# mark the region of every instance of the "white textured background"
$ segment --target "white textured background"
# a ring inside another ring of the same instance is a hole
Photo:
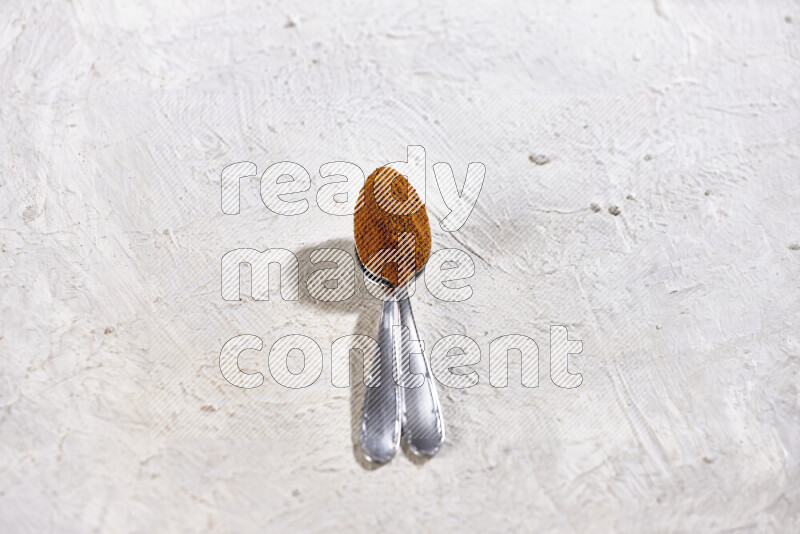
[[[800,525],[800,4],[796,1],[585,0],[534,2],[358,3],[112,2],[11,0],[0,6],[0,518],[3,532],[167,532],[468,530],[486,532],[797,532]],[[453,332],[472,336],[483,350],[478,387],[441,393],[450,439],[437,458],[422,465],[402,453],[387,467],[368,471],[353,451],[361,390],[330,386],[330,343],[344,334],[374,334],[380,307],[363,292],[342,305],[315,304],[302,286],[300,302],[225,302],[220,298],[219,258],[234,247],[282,247],[297,252],[306,275],[308,252],[321,245],[351,246],[351,218],[324,215],[315,204],[321,163],[354,161],[366,171],[403,157],[409,143],[426,147],[434,246],[468,250],[478,265],[470,302],[443,305],[423,289],[414,299],[422,336],[430,343]],[[243,365],[264,371],[268,382],[254,391],[236,389],[221,378],[217,360],[224,341],[242,332],[261,336],[267,348],[281,335],[304,332],[320,344],[327,358],[321,381],[306,391],[279,388],[266,373],[266,352],[249,354]],[[292,159],[311,172],[310,210],[299,217],[277,217],[262,206],[256,179],[244,183],[241,214],[227,217],[219,209],[219,173],[224,166],[244,159],[258,164],[259,174],[272,162]],[[438,161],[448,161],[460,177],[471,160],[485,163],[488,176],[473,216],[451,236],[437,227],[446,212],[429,170]],[[525,390],[513,373],[508,389],[488,385],[488,344],[508,332],[528,334],[540,344],[542,359],[541,387]],[[582,344],[583,385],[573,391],[557,388],[549,379],[549,324],[564,324]],[[550,157],[544,166],[528,160],[532,153]]]

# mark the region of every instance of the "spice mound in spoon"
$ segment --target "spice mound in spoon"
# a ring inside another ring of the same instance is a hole
[[[431,237],[429,221],[426,210],[417,193],[404,176],[390,167],[380,167],[369,176],[359,194],[354,219],[354,230],[357,252],[364,266],[371,272],[387,279],[396,287],[402,286],[427,262],[431,249]],[[413,236],[413,250],[411,246],[411,236]]]

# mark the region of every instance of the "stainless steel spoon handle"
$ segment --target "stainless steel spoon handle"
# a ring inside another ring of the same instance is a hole
[[[393,376],[394,346],[392,337],[395,309],[395,303],[390,300],[384,301],[378,334],[378,342],[380,353],[378,357],[379,366],[371,369],[370,385],[377,372],[380,379],[379,385],[366,388],[363,410],[360,439],[362,451],[369,461],[380,463],[388,462],[394,455],[398,447],[400,436],[401,397]]]
[[[425,354],[417,329],[409,297],[401,298],[398,302],[400,321],[404,333],[408,332],[408,339],[404,334],[401,344],[401,369],[412,374],[423,374],[425,380],[420,387],[400,387],[402,394],[402,427],[405,440],[411,451],[418,455],[430,457],[438,451],[445,439],[445,428],[439,400],[428,359]]]

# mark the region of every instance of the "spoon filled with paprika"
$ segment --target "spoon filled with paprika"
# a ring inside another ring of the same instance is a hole
[[[420,456],[431,457],[438,451],[445,439],[445,429],[437,391],[433,381],[430,363],[424,352],[411,306],[409,290],[423,270],[431,251],[431,231],[426,209],[415,190],[403,175],[389,167],[382,167],[375,170],[367,179],[357,201],[354,223],[357,260],[366,278],[382,290],[380,298],[384,301],[379,333],[381,379],[379,386],[367,388],[364,404],[360,439],[363,452],[369,460],[381,463],[391,459],[399,443],[400,431],[410,451]],[[400,317],[400,340],[394,339],[394,305],[396,301]],[[399,356],[395,373],[387,371],[395,368],[394,348],[399,340]]]

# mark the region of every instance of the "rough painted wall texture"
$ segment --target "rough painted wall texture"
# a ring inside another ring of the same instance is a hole
[[[786,0],[718,1],[639,0],[445,3],[121,2],[11,0],[0,7],[0,517],[4,532],[331,531],[459,530],[509,532],[790,532],[800,530],[800,287],[800,2]],[[428,346],[446,334],[467,334],[481,346],[480,383],[472,389],[441,391],[449,441],[436,458],[422,465],[402,453],[383,469],[366,470],[353,448],[363,386],[337,390],[329,383],[332,340],[355,332],[374,335],[380,307],[363,289],[345,303],[312,302],[303,283],[299,302],[225,302],[220,295],[220,257],[236,247],[284,247],[296,253],[307,277],[309,252],[322,246],[352,247],[352,218],[322,214],[315,201],[323,162],[352,161],[366,171],[404,158],[410,144],[425,146],[434,248],[458,247],[475,258],[474,295],[465,303],[440,303],[423,288],[414,298],[418,324]],[[225,216],[220,209],[220,170],[231,162],[253,161],[261,172],[283,159],[301,163],[313,177],[307,213],[283,218],[268,211],[259,198],[257,178],[242,181],[242,213]],[[267,372],[266,351],[281,335],[306,333],[322,347],[326,360],[321,380],[302,392],[280,388]],[[438,227],[446,212],[430,168],[442,160],[461,177],[472,160],[486,164],[486,182],[473,214],[463,228],[449,235]],[[508,389],[488,385],[488,343],[509,332],[535,338],[542,353],[540,387],[523,388],[513,370]],[[240,365],[265,372],[266,384],[254,390],[236,389],[221,378],[217,361],[224,341],[242,332],[262,337],[266,350],[244,354]],[[549,325],[564,324],[585,349],[574,361],[584,376],[579,389],[559,389],[549,378]]]

